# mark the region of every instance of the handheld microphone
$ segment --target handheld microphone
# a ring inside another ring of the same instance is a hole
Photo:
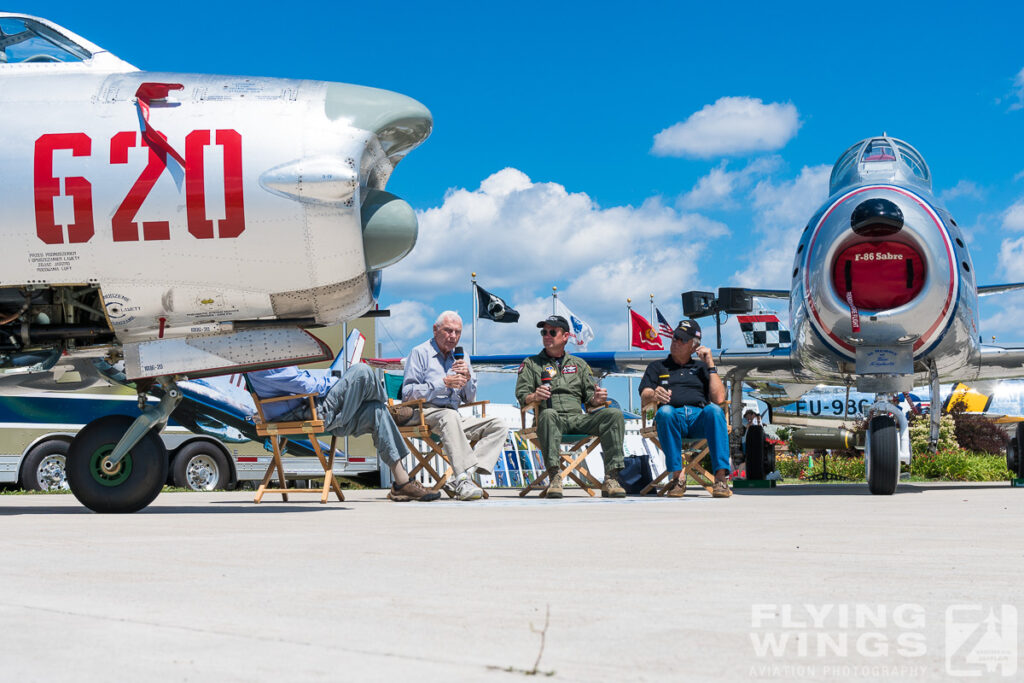
[[[555,375],[555,368],[549,365],[544,368],[541,377],[541,384],[550,388],[551,383]],[[549,397],[546,401],[546,408],[552,408],[552,399]]]
[[[464,355],[465,356],[463,347],[459,346],[455,346],[453,352],[453,357],[456,361],[464,359]]]

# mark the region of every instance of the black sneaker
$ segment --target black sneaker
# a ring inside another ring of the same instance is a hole
[[[414,480],[409,480],[407,483],[400,487],[394,484],[388,494],[388,498],[396,502],[404,502],[411,501],[428,502],[436,500],[440,498],[440,492],[430,491],[425,488]]]

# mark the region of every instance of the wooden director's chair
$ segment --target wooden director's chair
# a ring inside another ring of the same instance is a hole
[[[591,473],[585,463],[586,458],[600,443],[600,437],[591,435],[562,435],[562,446],[569,446],[560,450],[560,468],[558,474],[563,480],[570,479],[591,496],[595,496],[595,490],[600,490],[602,485]],[[521,428],[520,435],[529,445],[540,449],[537,430],[537,419],[539,415],[540,402],[533,402],[521,407]],[[542,473],[519,493],[520,497],[527,496],[532,490],[541,489],[540,496],[545,497],[548,490],[544,483],[550,475],[545,469]],[[533,425],[528,427],[527,422],[528,412],[534,415]],[[587,410],[591,412],[611,404],[607,401],[604,406]]]
[[[426,424],[423,410],[426,399],[415,399],[403,402],[396,402],[402,384],[397,383],[397,388],[393,387],[391,382],[386,382],[386,389],[389,396],[388,407],[403,439],[416,463],[409,473],[409,478],[414,479],[422,470],[436,482],[429,490],[434,492],[444,490],[450,498],[454,496],[453,492],[442,488],[454,474],[451,460],[442,448],[439,435],[431,431],[430,426]],[[486,406],[490,401],[477,401],[461,404],[460,408],[481,406],[481,416],[486,416]],[[443,473],[438,472],[431,462],[435,457],[439,457],[445,468]],[[483,498],[489,498],[488,492],[483,489]],[[471,441],[470,446],[474,447],[477,441]]]
[[[327,503],[331,489],[335,492],[339,501],[345,501],[344,496],[333,471],[333,467],[336,450],[337,437],[332,435],[330,445],[330,456],[325,458],[317,436],[323,433],[324,423],[318,416],[313,394],[299,394],[263,399],[258,397],[249,380],[248,375],[243,374],[247,389],[252,397],[257,410],[255,425],[258,436],[270,439],[273,450],[273,456],[255,496],[254,502],[258,504],[265,493],[281,493],[284,502],[288,502],[288,493],[321,493],[321,504]],[[287,442],[287,437],[302,434],[308,439],[324,471],[324,481],[322,489],[304,489],[287,486],[281,456]],[[296,399],[308,399],[312,416],[309,420],[268,422],[262,409],[265,404]],[[279,479],[280,487],[268,487],[276,469]]]
[[[709,494],[713,492],[714,477],[702,466],[702,461],[709,453],[709,449],[706,439],[682,439],[682,469],[679,479],[685,483],[688,476],[705,489]],[[651,402],[641,406],[642,426],[640,432],[642,437],[650,440],[664,453],[658,437],[653,418],[654,412],[659,408],[659,404]],[[664,496],[672,485],[672,481],[661,482],[669,477],[669,473],[667,469],[640,491],[640,495],[646,495],[653,489],[657,490],[657,496]],[[651,411],[652,419],[648,422],[647,415]]]

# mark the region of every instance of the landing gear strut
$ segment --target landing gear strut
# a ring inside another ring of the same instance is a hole
[[[870,492],[877,495],[890,495],[894,493],[899,479],[901,461],[910,463],[909,431],[907,421],[902,412],[885,395],[879,394],[876,401],[866,412],[869,419],[864,452],[866,476]]]
[[[172,378],[161,378],[164,394],[158,406],[148,406],[137,419],[124,415],[105,416],[86,425],[73,440],[67,453],[66,470],[68,483],[75,497],[85,506],[97,512],[135,512],[145,507],[156,498],[167,479],[168,461],[166,449],[159,434],[171,413],[181,399],[181,395]]]

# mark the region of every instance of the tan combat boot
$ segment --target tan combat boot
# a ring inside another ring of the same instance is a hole
[[[622,498],[626,497],[626,492],[613,474],[607,474],[602,485],[602,497]]]
[[[559,499],[563,498],[563,481],[561,476],[555,474],[551,476],[549,485],[545,490],[545,497],[553,499]]]

